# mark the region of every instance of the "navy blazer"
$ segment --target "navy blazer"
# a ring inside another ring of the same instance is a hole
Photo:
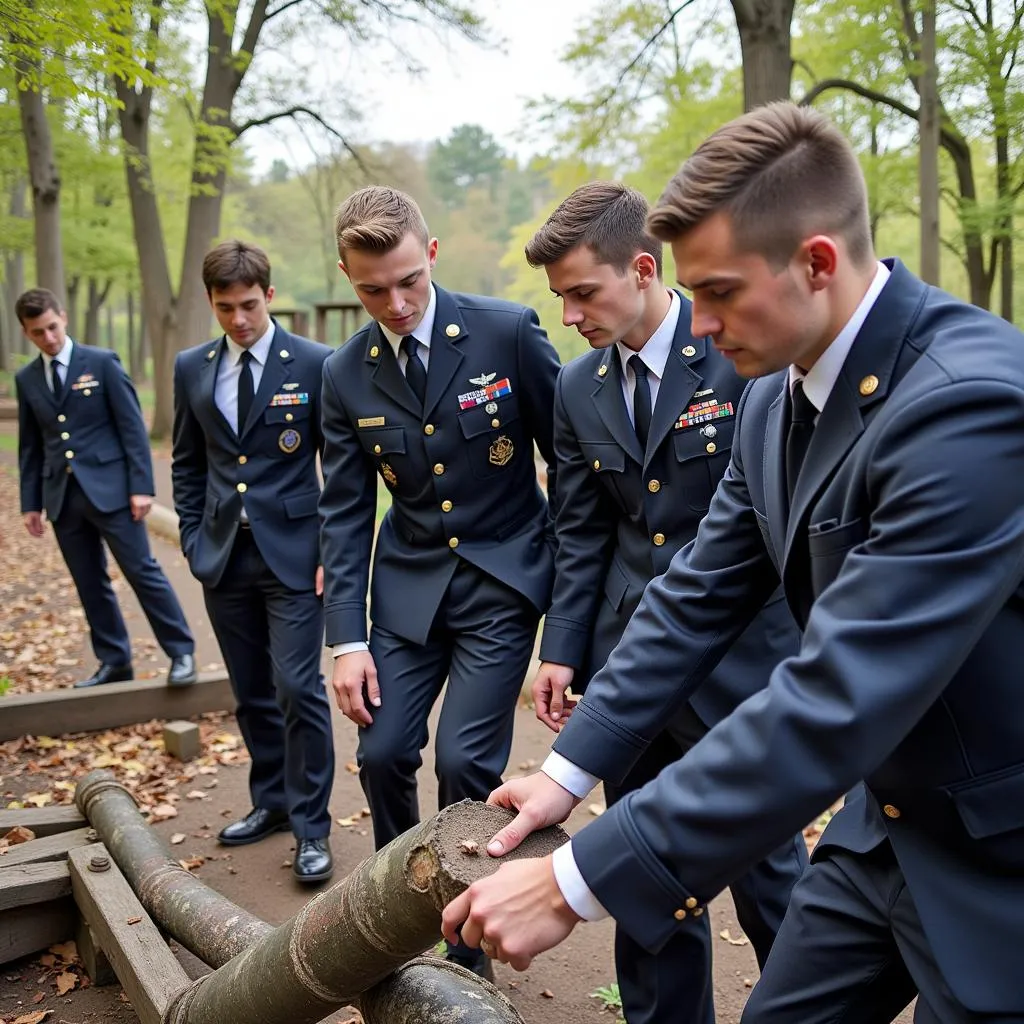
[[[173,492],[183,551],[195,576],[207,586],[217,586],[227,564],[244,504],[256,544],[267,565],[282,583],[294,590],[312,590],[319,561],[319,523],[317,513],[320,487],[316,458],[324,445],[320,425],[320,395],[323,363],[332,351],[328,346],[288,333],[277,322],[266,364],[241,436],[237,435],[215,404],[215,390],[219,364],[227,345],[223,337],[180,352],[174,366]]]
[[[555,445],[558,462],[558,495],[556,572],[552,603],[546,615],[540,658],[577,669],[574,685],[578,693],[616,645],[648,582],[666,570],[673,555],[694,537],[729,460],[737,405],[746,383],[706,340],[690,335],[691,303],[680,294],[680,316],[653,412],[646,453],[641,448],[623,399],[621,362],[615,346],[581,355],[560,370],[555,400]],[[773,666],[798,649],[799,635],[780,590],[691,700],[705,724],[714,724],[765,683]]]
[[[769,683],[652,784],[613,807],[574,838],[576,861],[600,900],[637,941],[655,951],[688,922],[672,915],[692,895],[703,902],[863,778],[867,791],[834,816],[817,846],[866,851],[889,839],[940,970],[957,999],[975,1013],[1010,1014],[1024,1010],[1024,914],[1024,732],[1020,659],[1024,611],[1024,338],[1014,326],[923,284],[896,261],[890,278],[862,328],[821,413],[789,512],[784,488],[785,372],[752,382],[740,406],[731,463],[693,545],[680,552],[665,575],[649,587],[620,644],[557,740],[554,749],[600,777],[619,779],[674,708],[684,701],[779,582],[805,632],[800,653],[778,665]]]
[[[460,556],[527,598],[541,612],[549,603],[553,569],[551,525],[547,502],[537,483],[534,445],[549,464],[548,493],[555,483],[552,431],[553,390],[560,363],[533,310],[501,299],[449,293],[435,285],[437,299],[423,409],[404,378],[393,350],[376,321],[365,326],[324,363],[324,487],[322,498],[326,641],[329,645],[366,639],[366,600],[379,473],[393,500],[380,525],[373,561],[371,606],[373,622],[413,642],[424,643]],[[480,394],[489,384],[499,392],[488,398]]]
[[[101,512],[109,513],[129,506],[131,496],[155,494],[150,445],[137,394],[115,352],[74,342],[60,401],[56,401],[46,379],[42,355],[19,370],[15,378],[19,418],[19,455],[21,512],[45,511],[51,521],[57,520],[63,504],[68,478],[72,473],[91,503]]]

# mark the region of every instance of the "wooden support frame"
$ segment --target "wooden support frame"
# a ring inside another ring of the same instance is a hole
[[[18,906],[0,912],[0,964],[4,964],[44,949],[56,943],[69,939],[74,934],[77,915],[74,900],[69,896],[41,904]]]
[[[15,826],[22,826],[31,830],[37,838],[44,837],[80,828],[87,827],[88,823],[79,810],[73,805],[51,807],[10,809],[0,809],[0,838]],[[0,868],[5,863],[0,858]]]
[[[71,895],[71,884],[67,864],[63,861],[22,864],[0,868],[0,912],[16,907],[44,903]]]
[[[69,862],[73,893],[80,912],[109,961],[142,1024],[160,1024],[170,999],[192,983],[102,843],[70,851]],[[90,863],[97,857],[106,859],[108,867],[101,871],[90,870]]]
[[[3,713],[0,717],[0,741],[31,735],[35,736],[99,730],[148,721],[152,719],[174,720],[214,711],[234,711],[236,704],[226,672],[201,674],[197,683],[184,687],[168,687],[163,679],[133,680],[82,689],[63,689],[38,693],[8,695],[3,698]]]
[[[15,866],[33,864],[52,861],[63,861],[72,849],[85,846],[95,841],[96,835],[90,828],[84,828],[36,839],[10,848],[0,863],[0,874],[5,873]]]

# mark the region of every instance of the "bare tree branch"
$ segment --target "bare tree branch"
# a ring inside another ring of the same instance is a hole
[[[317,122],[325,130],[339,140],[346,151],[363,171],[369,175],[370,171],[359,152],[353,147],[345,136],[318,114],[304,105],[296,105],[258,118],[253,118],[239,125],[231,125],[232,130],[237,138],[245,132],[254,127],[266,126],[276,121],[287,118],[294,118],[301,114],[306,116]]]
[[[287,0],[272,11],[268,11],[265,16],[265,21],[269,21],[274,18],[283,13],[290,8],[300,3],[304,2],[304,0]]]

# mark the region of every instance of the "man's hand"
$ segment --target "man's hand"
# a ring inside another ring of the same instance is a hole
[[[37,538],[43,536],[44,530],[42,515],[40,511],[31,511],[23,514],[23,520],[25,527],[30,535]]]
[[[375,665],[371,654],[367,651],[355,651],[335,658],[332,680],[338,706],[344,715],[359,726],[372,725],[373,719],[366,706],[363,693],[365,687],[367,700],[374,707],[381,707],[381,700]]]
[[[554,947],[566,938],[581,919],[567,904],[558,887],[550,855],[540,859],[526,859],[503,864],[494,875],[477,881],[445,908],[442,917],[442,932],[449,942],[461,941],[470,947],[481,947],[488,956],[507,963],[517,971],[526,971],[535,955]]]
[[[322,598],[324,590],[324,569],[322,565],[319,565],[316,570],[315,579],[315,595]]]
[[[541,771],[527,777],[510,780],[490,794],[486,803],[518,811],[517,816],[506,826],[494,835],[487,847],[487,852],[493,856],[501,856],[519,846],[525,837],[541,828],[564,822],[580,800]]]
[[[130,498],[130,508],[133,521],[139,522],[145,518],[152,508],[153,500],[152,496],[146,495],[132,495]]]
[[[568,718],[576,704],[576,700],[564,698],[565,692],[570,686],[574,676],[574,669],[568,666],[547,662],[542,662],[531,688],[536,717],[550,729],[557,733]]]

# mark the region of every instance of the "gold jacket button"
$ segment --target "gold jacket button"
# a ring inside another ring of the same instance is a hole
[[[381,454],[382,448],[380,444],[375,444],[373,450],[375,454]]]
[[[238,459],[238,465],[245,465],[248,460],[246,455],[240,455]]]
[[[593,467],[595,471],[599,470],[601,465],[600,460],[595,459],[593,462]]]
[[[861,395],[866,397],[874,393],[879,385],[879,379],[874,375],[866,375],[860,382],[858,388]]]
[[[424,433],[428,436],[434,435],[435,429],[434,424],[426,424],[424,427]]]
[[[664,534],[660,533],[655,533],[652,539],[655,546],[660,546],[664,545],[666,539]]]
[[[650,493],[654,494],[659,492],[661,487],[661,483],[657,479],[653,479],[648,482],[647,487]]]
[[[494,418],[491,422],[491,427],[496,428],[500,426],[500,421],[498,418]]]
[[[75,454],[74,451],[69,449],[64,452],[65,456],[68,460],[73,459]]]
[[[59,414],[57,418],[58,422],[62,423],[66,422],[66,415],[64,414]]]
[[[687,911],[681,908],[676,910],[675,910],[673,915],[676,920],[681,920],[685,919],[687,915]]]
[[[247,490],[247,485],[243,482],[236,484],[236,491],[239,493],[245,493]]]
[[[706,446],[706,451],[710,454],[714,454],[717,450],[717,446],[715,442],[709,442]]]
[[[379,347],[375,345],[371,347],[369,354],[371,358],[377,358],[379,354]]]
[[[61,439],[66,441],[70,439],[70,434],[67,432],[62,432],[60,436],[61,436]]]
[[[441,507],[442,511],[446,513],[452,511],[453,507],[453,503],[447,499],[442,502]]]
[[[891,804],[885,804],[883,807],[884,814],[891,819],[896,819],[901,816],[901,812],[898,808]]]
[[[447,545],[453,550],[458,547],[459,543],[459,539],[456,537],[451,537]]]
[[[698,907],[691,911],[693,917],[697,917],[701,916],[704,912],[704,908]]]
[[[445,467],[442,463],[438,463],[433,466],[433,473],[438,476],[443,475],[445,471]]]
[[[693,897],[689,897],[685,902],[686,908],[692,910],[698,906],[698,900]]]
[[[286,421],[291,422],[294,418],[293,414],[291,413],[286,413],[285,418]]]
[[[686,345],[682,350],[682,354],[686,357],[692,357],[696,355],[696,348],[691,345]]]

